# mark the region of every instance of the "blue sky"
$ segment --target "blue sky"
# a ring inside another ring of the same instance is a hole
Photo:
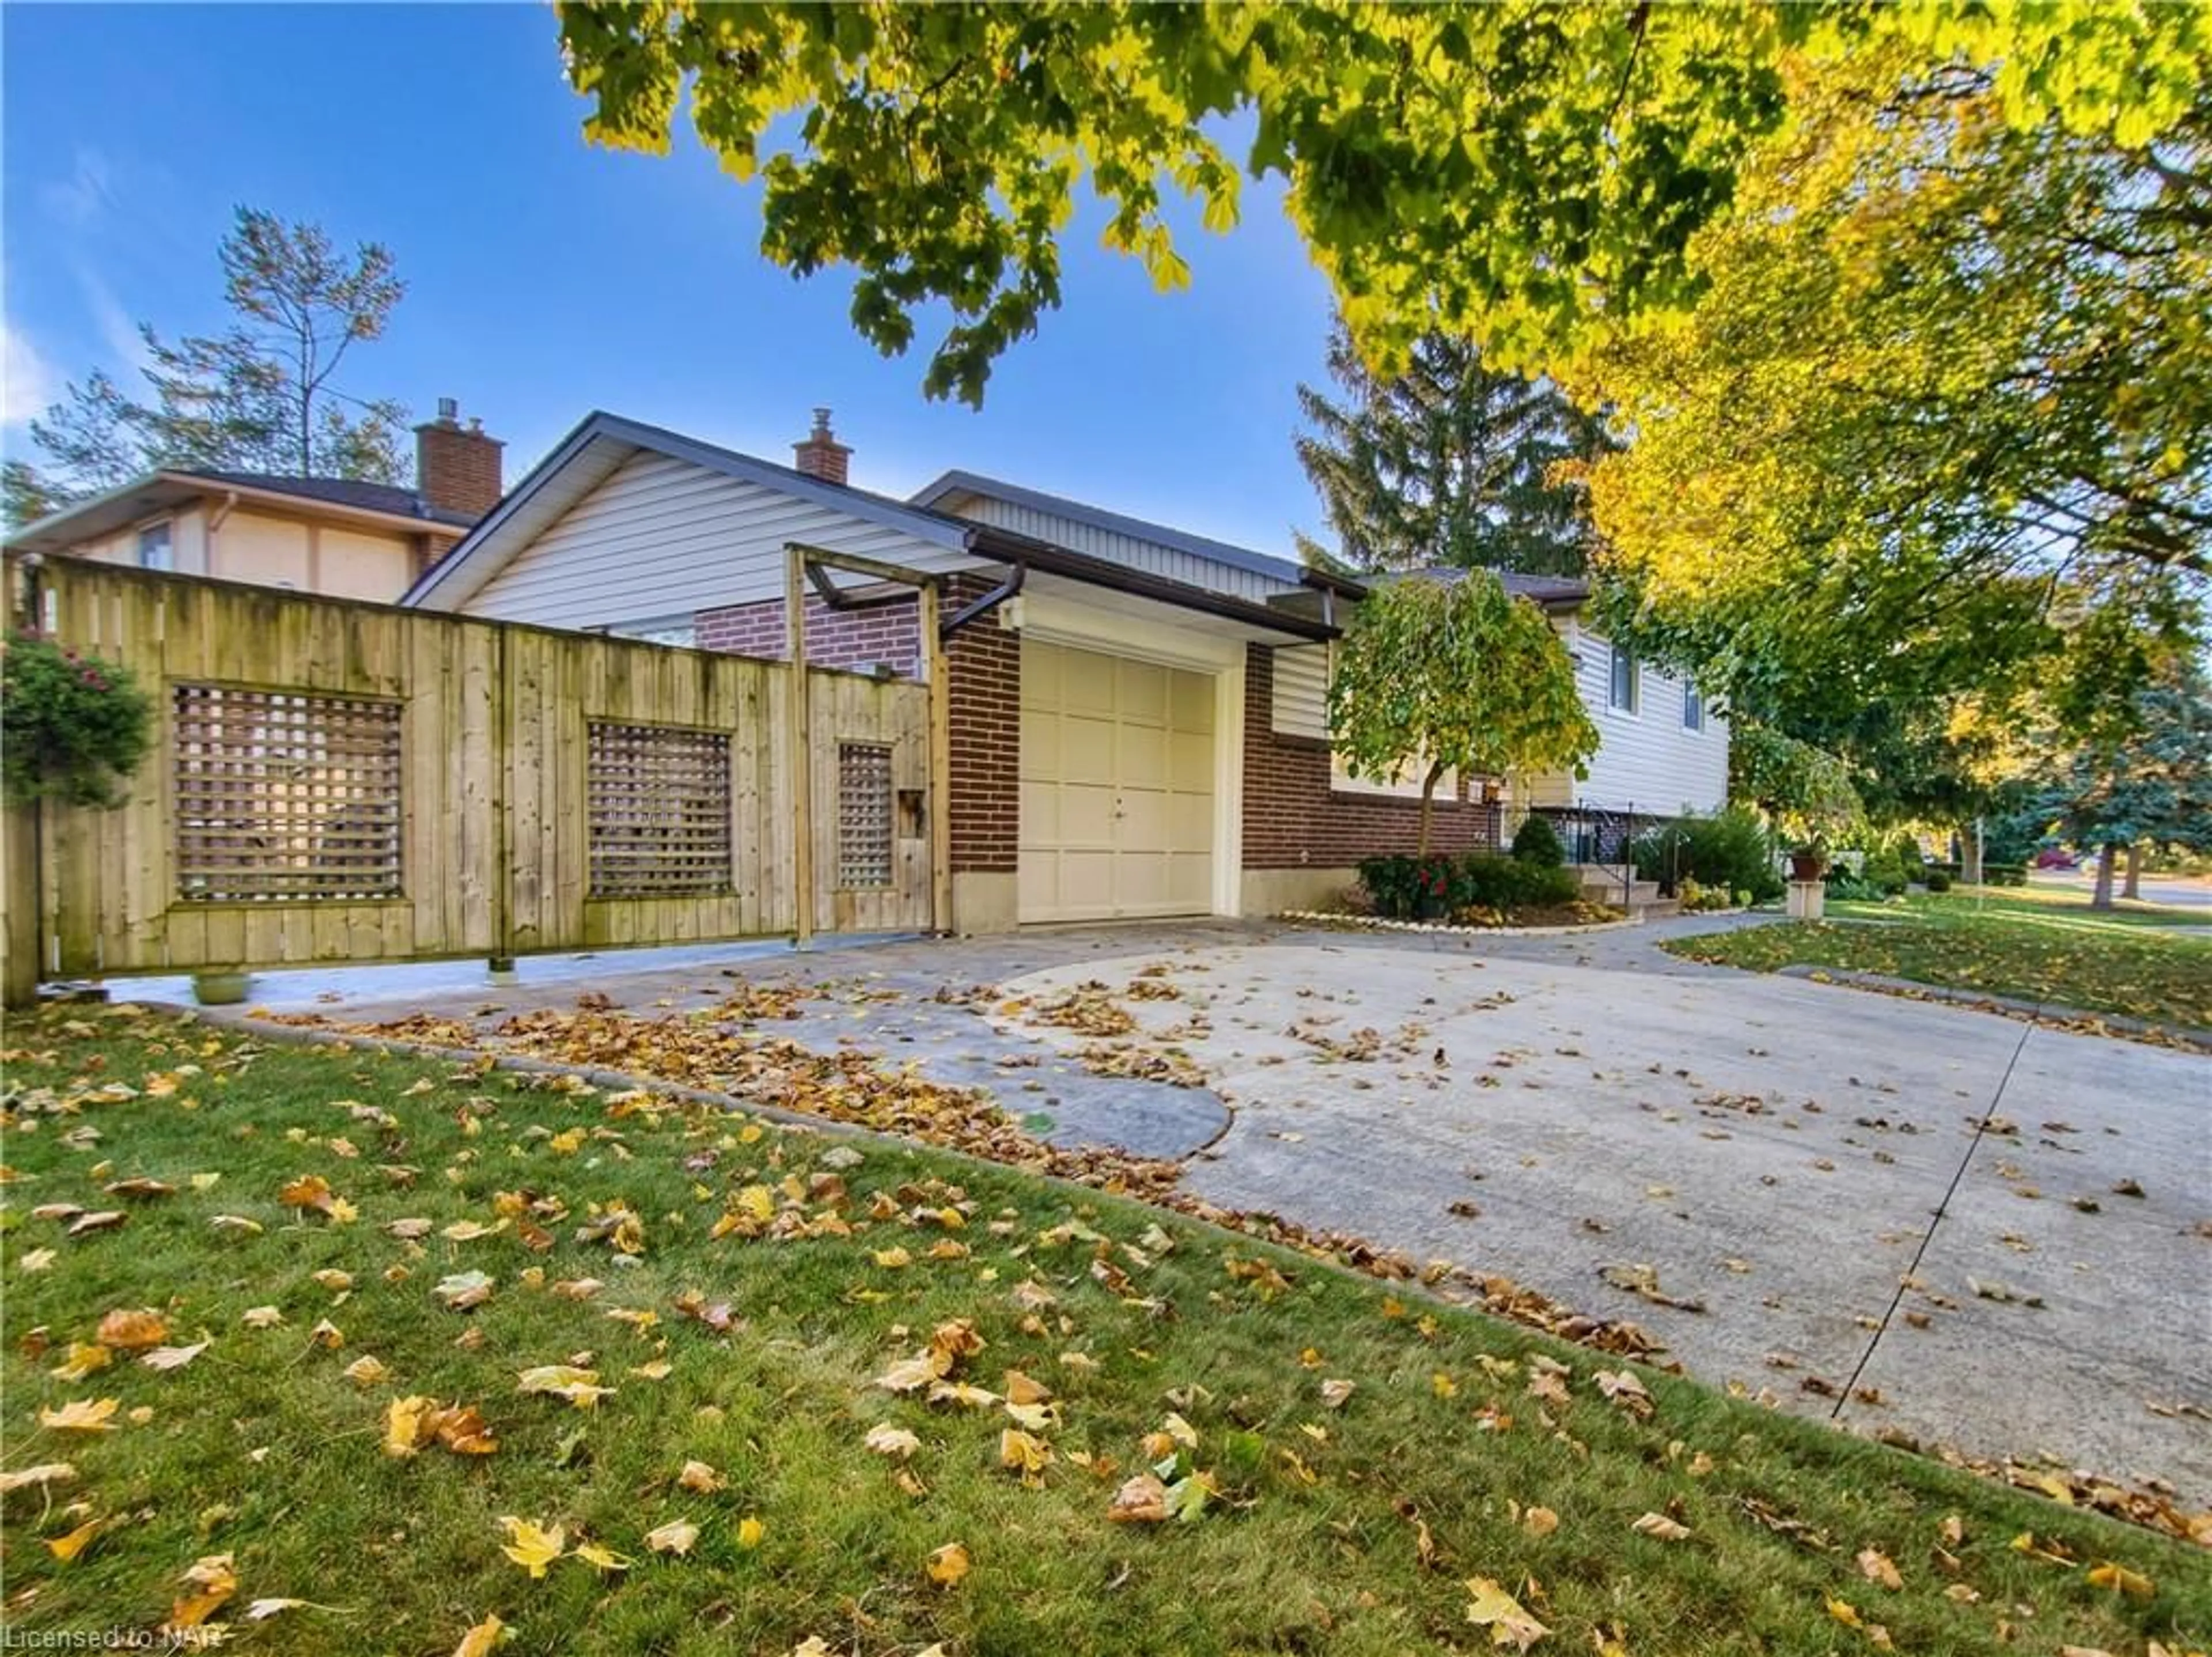
[[[1156,294],[1137,263],[1097,247],[1095,213],[1068,242],[1063,308],[998,367],[981,414],[921,397],[922,356],[884,360],[851,332],[841,272],[799,283],[758,257],[758,192],[729,180],[684,130],[665,159],[594,149],[580,135],[587,107],[562,78],[551,13],[539,6],[26,6],[0,8],[0,207],[7,371],[4,444],[25,453],[21,423],[70,377],[129,367],[134,318],[172,332],[216,326],[224,319],[213,251],[239,203],[319,222],[339,241],[383,240],[410,287],[386,338],[364,350],[350,389],[401,399],[421,417],[447,394],[507,442],[511,480],[590,407],[604,407],[782,460],[817,402],[833,406],[860,484],[902,494],[957,465],[1285,553],[1291,527],[1319,527],[1319,510],[1291,453],[1297,381],[1320,377],[1328,289],[1280,212],[1279,194],[1247,186],[1244,224],[1231,236],[1183,235],[1194,282],[1181,294]]]

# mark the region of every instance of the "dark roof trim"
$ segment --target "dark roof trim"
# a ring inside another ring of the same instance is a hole
[[[414,489],[359,480],[219,470],[182,471],[179,475],[204,479],[227,488],[251,489],[310,501],[419,520],[426,525],[465,529],[477,521],[472,516],[434,505]]]
[[[1326,642],[1340,636],[1341,630],[1319,619],[1301,616],[1266,604],[1223,594],[989,526],[975,526],[969,550],[979,557],[1070,578],[1114,590],[1314,642]]]
[[[429,594],[495,535],[593,442],[604,438],[685,461],[718,474],[776,490],[908,533],[952,551],[964,550],[969,522],[868,491],[826,482],[802,472],[599,410],[586,415],[471,532],[410,587],[400,603],[411,606]]]
[[[980,474],[956,469],[945,472],[911,496],[914,504],[933,509],[946,498],[961,494],[985,496],[1071,520],[1107,532],[1128,535],[1215,563],[1288,582],[1333,591],[1354,599],[1365,595],[1360,583],[1273,556]]]

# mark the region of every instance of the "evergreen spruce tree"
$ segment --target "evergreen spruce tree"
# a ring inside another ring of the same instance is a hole
[[[1385,381],[1370,373],[1340,320],[1332,328],[1327,366],[1344,399],[1302,383],[1297,394],[1309,429],[1296,439],[1297,457],[1318,491],[1339,545],[1333,551],[1301,532],[1296,539],[1308,564],[1350,570],[1401,570],[1446,565],[1577,576],[1587,569],[1589,528],[1580,482],[1557,473],[1559,464],[1591,456],[1604,441],[1598,422],[1578,412],[1553,384],[1489,369],[1472,340],[1434,332],[1416,343],[1404,374]]]

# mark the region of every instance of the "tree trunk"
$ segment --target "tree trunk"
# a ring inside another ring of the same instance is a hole
[[[1429,850],[1432,814],[1433,793],[1444,769],[1441,765],[1431,765],[1425,777],[1417,831],[1417,856],[1425,857]]]
[[[2108,911],[2113,908],[2113,879],[2116,862],[2121,850],[2117,844],[2108,844],[2103,847],[2100,859],[2091,907],[2094,910]]]
[[[2140,886],[2141,879],[2142,846],[2139,842],[2128,846],[2123,898],[2131,900],[2139,900],[2141,896]]]
[[[1960,837],[1961,844],[1960,880],[1962,884],[1974,886],[1981,884],[1983,878],[1981,837],[1976,825],[1969,824],[1962,831]]]

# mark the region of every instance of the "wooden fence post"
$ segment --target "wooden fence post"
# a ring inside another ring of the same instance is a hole
[[[940,600],[934,582],[921,586],[918,595],[919,623],[928,699],[927,773],[932,930],[949,935],[955,929],[951,909],[950,709],[948,659],[940,634]]]
[[[37,856],[37,807],[10,805],[0,809],[0,999],[9,1010],[33,1007],[41,975],[40,912],[41,891]]]
[[[792,676],[786,701],[787,718],[787,785],[793,829],[794,942],[801,949],[811,947],[815,923],[811,794],[811,716],[804,604],[805,550],[794,545],[787,550],[786,594],[787,663]]]

